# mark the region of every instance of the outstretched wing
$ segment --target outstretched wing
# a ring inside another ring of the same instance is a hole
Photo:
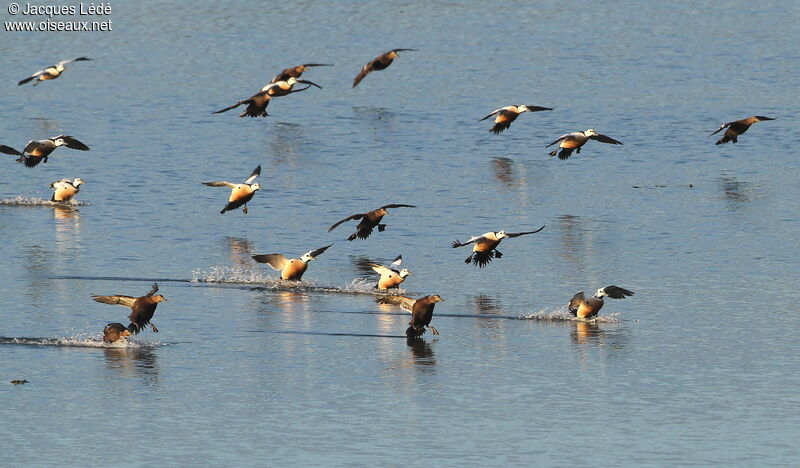
[[[547,145],[546,146],[545,148],[549,147],[553,145],[562,141],[570,135],[571,134],[565,134],[561,136],[558,139]]]
[[[378,209],[400,208],[398,207],[417,207],[413,205],[403,204],[388,204],[386,205],[382,206]]]
[[[155,294],[159,289],[158,284],[154,282],[151,289],[146,295],[147,296],[151,296]]]
[[[40,70],[28,77],[18,82],[18,86],[27,83],[36,78],[45,72],[45,70]]]
[[[24,154],[6,145],[0,145],[0,152],[7,154],[19,156],[21,156]]]
[[[610,144],[623,145],[623,143],[607,136],[602,134],[598,134],[596,135],[590,136],[589,139],[591,139]]]
[[[482,121],[487,119],[499,113],[504,110],[504,108],[500,108],[493,111],[493,112],[487,115],[478,121]]]
[[[716,130],[709,135],[710,136],[715,134],[728,127],[735,122],[729,122],[722,125]]]
[[[626,297],[634,295],[634,292],[628,290],[617,286],[612,285],[610,286],[606,286],[603,290],[610,298],[619,299],[623,299]]]
[[[318,85],[317,84],[307,80],[297,80],[298,83],[301,83],[317,87],[317,88],[322,89],[322,87]]]
[[[248,185],[252,183],[255,179],[257,177],[261,174],[261,165],[258,165],[251,174],[243,183]]]
[[[391,269],[385,266],[375,263],[367,263],[363,264],[371,268],[372,270],[381,275],[387,275],[392,273]]]
[[[57,64],[56,67],[61,66],[78,61],[85,61],[92,60],[91,58],[85,57],[79,57],[79,58],[67,60],[62,61]]]
[[[548,111],[555,110],[552,108],[539,106],[527,105],[526,106],[530,112],[544,111]]]
[[[390,52],[410,51],[416,51],[419,49],[403,48],[396,48],[398,49],[394,49]]]
[[[573,315],[577,315],[577,311],[579,307],[585,300],[584,291],[580,291],[575,294],[569,302],[568,309]]]
[[[284,256],[280,254],[265,254],[261,255],[252,255],[252,257],[256,262],[269,264],[268,265],[277,271],[281,271],[285,265],[289,260]]]
[[[60,135],[52,139],[54,140],[61,138],[65,142],[65,146],[69,148],[84,151],[91,150],[88,146],[71,136],[65,135]]]
[[[397,295],[389,295],[385,296],[381,296],[376,299],[376,302],[380,304],[385,304],[398,305],[404,310],[411,312],[414,304],[417,301],[414,299],[409,297]]]
[[[545,228],[545,226],[543,226],[537,230],[524,232],[514,233],[506,233],[506,236],[510,238],[518,237],[520,236],[539,232]]]
[[[393,261],[390,265],[390,268],[395,269],[399,268],[402,262],[402,255],[398,255]]]
[[[329,229],[328,232],[330,232],[341,224],[345,222],[350,220],[359,219],[363,218],[366,214],[367,213],[362,213],[358,214],[355,214],[341,220],[332,225]]]
[[[333,243],[323,247],[317,249],[308,252],[306,253],[312,257],[316,257],[324,252],[333,245]]]
[[[352,88],[355,88],[363,79],[366,76],[373,71],[373,67],[375,60],[373,60],[365,65],[354,79],[352,84]]]
[[[484,236],[474,236],[466,242],[463,243],[457,240],[453,241],[451,245],[454,249],[455,248],[467,245],[482,239],[484,239]]]
[[[137,298],[129,296],[123,295],[111,295],[107,296],[93,295],[94,301],[101,303],[115,305],[121,305],[127,307],[132,307]]]
[[[233,188],[237,185],[226,181],[215,181],[213,182],[203,182],[202,184],[207,186],[218,187],[224,187]]]
[[[232,105],[214,112],[211,113],[213,114],[217,114],[226,112],[242,105],[250,103],[253,99],[244,99],[246,100],[241,100],[236,103]]]
[[[57,190],[60,189],[66,188],[66,183],[70,183],[69,179],[64,178],[62,179],[54,182],[50,184],[50,187]]]

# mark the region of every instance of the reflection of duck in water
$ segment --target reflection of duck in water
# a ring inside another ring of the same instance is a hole
[[[634,294],[633,292],[623,288],[611,285],[603,288],[598,289],[595,295],[587,299],[584,295],[583,291],[576,293],[570,301],[568,305],[568,309],[573,316],[583,319],[596,317],[598,313],[602,308],[604,303],[603,297],[607,296],[614,299],[623,299]]]
[[[379,290],[386,290],[392,288],[398,288],[400,284],[404,281],[406,277],[412,275],[410,271],[404,268],[403,269],[399,269],[402,262],[402,255],[398,255],[388,267],[376,263],[366,262],[363,264],[371,269],[380,275],[380,277],[376,286]]]
[[[575,321],[576,328],[572,333],[573,341],[577,344],[585,344],[591,342],[602,343],[603,333],[599,326],[596,322],[580,321]]]
[[[414,363],[425,365],[435,365],[436,363],[432,346],[426,340],[415,339],[415,337],[407,337],[406,345],[410,348]]]
[[[131,334],[127,327],[120,323],[110,323],[103,329],[103,341],[113,343],[124,339]]]

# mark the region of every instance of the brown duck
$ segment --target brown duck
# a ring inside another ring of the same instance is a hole
[[[570,301],[568,305],[568,309],[572,315],[582,319],[594,318],[602,308],[604,304],[603,297],[607,296],[614,299],[623,299],[634,294],[633,292],[623,288],[612,285],[598,289],[595,295],[587,299],[584,295],[583,291],[576,293]]]
[[[722,138],[717,141],[716,145],[724,144],[730,142],[737,143],[738,136],[746,132],[752,124],[762,121],[776,120],[773,118],[762,116],[752,116],[747,118],[724,124],[710,135],[713,135],[727,128]]]
[[[388,213],[387,209],[391,208],[408,207],[414,208],[417,206],[405,204],[387,204],[377,209],[364,213],[354,214],[335,223],[329,228],[328,232],[330,232],[343,223],[350,220],[360,219],[361,220],[356,227],[357,231],[348,237],[348,240],[351,241],[357,238],[362,239],[366,239],[371,235],[373,228],[377,227],[379,232],[384,232],[386,225],[380,223],[383,217]]]
[[[495,232],[488,232],[479,236],[475,236],[463,243],[457,240],[453,241],[451,247],[455,248],[474,243],[472,253],[465,259],[465,263],[472,263],[480,268],[484,267],[494,258],[500,258],[504,255],[496,249],[502,240],[506,238],[512,238],[540,232],[545,226],[533,231],[514,233],[507,233],[503,230]]]
[[[131,335],[131,333],[127,327],[120,323],[110,323],[106,325],[103,331],[103,341],[107,342],[112,343],[122,340]]]
[[[157,283],[154,283],[150,292],[145,295],[140,297],[136,297],[121,295],[113,295],[107,296],[93,295],[94,301],[106,304],[117,305],[121,305],[132,309],[131,314],[129,316],[130,323],[127,328],[132,334],[137,334],[149,324],[154,332],[158,332],[157,326],[150,322],[156,310],[158,303],[167,301],[162,295],[155,294],[159,289]]]
[[[285,81],[291,78],[300,78],[303,72],[308,71],[309,67],[328,66],[333,66],[331,64],[308,63],[300,65],[294,67],[286,68],[274,77],[272,79],[269,83],[275,83],[281,81]]]
[[[412,317],[409,323],[409,327],[406,331],[406,336],[410,338],[416,338],[422,336],[428,327],[434,335],[440,335],[436,328],[430,325],[433,315],[435,303],[445,301],[438,295],[433,295],[425,296],[416,300],[410,297],[394,295],[396,296],[386,296],[378,298],[377,302],[385,304],[393,304],[398,305],[405,310],[411,311]]]
[[[260,164],[242,184],[234,184],[226,181],[204,182],[202,184],[207,186],[218,187],[226,187],[231,188],[231,193],[229,197],[228,202],[224,208],[219,213],[224,214],[225,212],[235,210],[243,206],[243,213],[248,214],[247,204],[253,197],[256,191],[260,190],[260,185],[252,182],[260,175],[261,169]]]
[[[401,48],[397,49],[394,49],[377,57],[365,65],[354,79],[352,85],[353,89],[362,81],[365,76],[374,71],[386,69],[398,55],[397,52],[404,51],[415,51],[418,49],[408,49]]]

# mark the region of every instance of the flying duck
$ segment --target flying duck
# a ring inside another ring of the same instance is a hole
[[[402,204],[387,204],[377,209],[364,213],[354,214],[335,223],[329,228],[328,233],[341,224],[347,221],[357,219],[362,219],[356,227],[358,230],[347,238],[351,241],[357,238],[366,239],[371,235],[373,228],[377,227],[379,232],[383,232],[386,228],[386,224],[379,224],[383,217],[388,213],[387,208],[411,207],[414,208],[414,205]]]
[[[625,297],[634,295],[634,292],[612,285],[598,289],[596,293],[593,297],[586,299],[583,291],[576,293],[570,301],[568,305],[568,309],[572,315],[582,319],[595,317],[604,305],[603,297],[606,296],[615,299],[624,299]]]
[[[308,262],[314,260],[334,244],[329,245],[307,252],[298,259],[288,259],[284,256],[280,254],[274,254],[252,255],[252,257],[256,262],[265,263],[275,270],[281,272],[281,279],[285,280],[300,281],[308,266]]]
[[[558,139],[546,146],[547,147],[559,143],[558,149],[554,150],[549,153],[550,156],[556,156],[558,153],[558,158],[562,160],[568,159],[574,150],[579,155],[582,146],[590,139],[606,143],[618,145],[622,145],[623,143],[607,136],[599,134],[592,129],[589,129],[584,131],[571,133],[562,135]]]
[[[103,333],[103,341],[111,343],[116,342],[120,340],[124,340],[126,337],[131,335],[131,332],[123,324],[119,323],[110,323],[105,326]]]
[[[409,327],[406,331],[406,336],[410,338],[416,338],[422,336],[428,327],[434,335],[440,335],[436,328],[430,325],[433,315],[434,306],[438,302],[445,301],[438,295],[433,295],[425,296],[416,300],[406,296],[394,295],[396,296],[386,296],[378,298],[376,301],[383,304],[393,304],[398,305],[403,309],[411,312],[412,316]]]
[[[50,201],[57,202],[65,202],[70,200],[80,191],[79,186],[84,183],[79,177],[71,181],[65,178],[58,181],[51,183],[50,186],[54,191]]]
[[[266,93],[272,97],[276,97],[285,96],[294,92],[298,92],[303,91],[312,86],[322,89],[322,87],[308,80],[300,80],[294,77],[291,77],[286,80],[271,82],[263,87],[261,91]],[[294,90],[293,86],[298,83],[308,84],[305,88]]]
[[[39,79],[33,84],[35,86],[42,81],[55,79],[59,77],[65,69],[65,65],[73,62],[93,60],[87,57],[80,57],[75,59],[62,61],[54,65],[39,71],[28,77],[18,82],[18,86],[29,82],[37,78]]]
[[[379,290],[386,290],[392,288],[398,288],[400,284],[404,281],[406,277],[412,275],[410,271],[404,268],[403,269],[399,269],[402,262],[402,256],[398,255],[388,267],[376,263],[368,262],[364,264],[380,275],[380,277],[376,286]]]
[[[398,56],[397,52],[404,51],[416,51],[417,49],[398,48],[385,53],[377,57],[365,65],[354,79],[352,86],[354,88],[362,81],[364,77],[373,71],[386,69],[393,61]]]
[[[306,90],[313,85],[321,89],[319,85],[306,80],[297,80],[293,76],[284,81],[272,82],[266,85],[257,93],[247,99],[241,100],[232,105],[214,112],[211,114],[216,114],[223,113],[242,105],[247,104],[247,106],[239,117],[263,117],[268,116],[266,109],[270,100],[274,97],[285,96],[292,93]],[[300,83],[309,84],[304,88],[294,90],[293,88],[296,83]]]
[[[131,322],[127,328],[132,334],[137,334],[144,329],[146,325],[150,325],[153,332],[158,332],[157,326],[150,322],[157,307],[158,303],[167,301],[162,295],[154,295],[159,290],[157,283],[154,283],[150,292],[143,296],[137,298],[123,295],[113,295],[107,296],[93,295],[94,301],[106,304],[117,305],[121,305],[132,309],[129,319]]]
[[[540,232],[545,226],[533,231],[514,233],[507,233],[503,230],[496,232],[488,232],[479,236],[475,236],[463,243],[457,240],[451,243],[453,248],[461,247],[469,244],[474,243],[472,253],[465,259],[465,263],[472,263],[480,268],[484,267],[494,258],[501,258],[503,254],[495,249],[504,238],[512,238],[524,235]]]
[[[231,193],[229,197],[227,205],[219,213],[223,214],[227,211],[235,210],[244,205],[243,211],[246,215],[248,211],[246,204],[253,198],[255,192],[260,189],[260,185],[252,182],[260,175],[261,169],[260,164],[242,184],[234,184],[226,181],[204,182],[201,184],[214,187],[226,187],[231,188]]]
[[[509,128],[511,124],[521,113],[528,112],[546,111],[553,110],[552,108],[536,106],[520,105],[513,105],[500,108],[494,111],[480,120],[481,121],[485,120],[495,115],[497,115],[494,121],[495,125],[490,130],[491,133],[498,134]]]
[[[285,81],[291,78],[299,78],[303,72],[308,71],[308,67],[325,66],[332,66],[332,64],[307,63],[293,67],[287,68],[282,71],[271,79],[270,83],[275,83],[281,81]]]
[[[738,136],[746,132],[753,123],[763,121],[776,120],[773,118],[762,116],[752,116],[747,118],[732,122],[725,123],[712,133],[709,135],[714,135],[727,127],[723,137],[716,142],[716,145],[724,144],[730,141],[736,144]]]
[[[27,167],[35,167],[41,162],[47,163],[49,155],[57,148],[61,146],[82,151],[90,151],[89,147],[71,136],[65,135],[60,135],[48,139],[33,141],[29,141],[22,152],[5,145],[0,145],[0,152],[7,154],[19,156],[16,161],[22,163]]]

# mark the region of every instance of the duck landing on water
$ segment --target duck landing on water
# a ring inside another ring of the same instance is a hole
[[[623,299],[634,294],[633,292],[623,288],[612,285],[598,289],[595,295],[589,299],[585,298],[583,291],[576,293],[570,301],[568,305],[568,309],[571,314],[578,318],[584,319],[595,318],[604,305],[603,297],[606,296],[615,299]]]
[[[429,328],[434,335],[440,335],[437,329],[430,325],[433,315],[434,307],[436,303],[445,301],[438,295],[429,295],[415,300],[411,297],[394,295],[396,296],[389,296],[381,297],[376,300],[378,303],[398,305],[405,310],[410,310],[412,315],[406,334],[407,338],[416,338],[421,337],[425,332]]]
[[[724,144],[730,142],[736,144],[737,142],[738,136],[746,132],[752,124],[762,121],[776,120],[773,118],[762,116],[752,116],[747,118],[731,122],[726,123],[721,126],[716,131],[712,132],[709,136],[713,135],[727,128],[722,138],[717,141],[716,145]]]
[[[256,262],[268,264],[273,270],[280,271],[282,280],[300,281],[308,266],[308,262],[315,260],[320,255],[334,244],[328,244],[330,245],[307,252],[298,259],[287,259],[283,254],[273,254],[251,255]]]
[[[260,164],[242,184],[235,184],[225,181],[203,182],[203,185],[215,187],[226,187],[231,188],[231,193],[229,197],[228,202],[224,208],[219,213],[224,214],[225,212],[235,210],[243,206],[243,213],[248,214],[247,204],[253,197],[256,191],[260,190],[260,185],[252,182],[262,173]]]

